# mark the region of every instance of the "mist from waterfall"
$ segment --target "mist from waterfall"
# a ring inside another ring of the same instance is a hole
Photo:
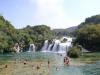
[[[68,52],[69,48],[72,47],[72,43],[71,45],[72,41],[72,38],[68,37],[63,37],[60,39],[53,39],[52,43],[49,43],[48,40],[45,40],[44,44],[42,48],[42,52],[49,52],[60,53],[64,53]]]

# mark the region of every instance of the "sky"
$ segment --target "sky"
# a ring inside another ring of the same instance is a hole
[[[14,25],[15,28],[22,28],[27,26],[28,25],[34,26],[35,25],[39,25],[43,24],[49,26],[53,29],[58,28],[66,28],[79,25],[80,23],[85,21],[85,18],[95,15],[100,14],[100,0],[0,0],[0,15],[3,15],[6,19],[10,21],[12,25]]]

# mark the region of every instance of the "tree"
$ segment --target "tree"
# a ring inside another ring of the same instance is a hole
[[[80,48],[76,47],[78,46],[72,46],[74,47],[70,48],[67,55],[72,58],[78,58],[81,54]]]
[[[13,48],[16,43],[18,43],[21,48],[22,50],[23,48],[23,52],[24,51],[28,50],[30,44],[34,43],[36,47],[37,50],[40,50],[42,46],[44,41],[48,39],[49,40],[51,40],[53,37],[54,36],[52,31],[51,31],[50,27],[49,27],[45,25],[32,26],[28,25],[28,26],[22,29],[15,29],[11,23],[2,16],[0,16],[0,50],[1,54],[3,52],[12,52],[14,51]]]
[[[85,19],[85,22],[82,22],[78,27],[79,29],[85,26],[90,25],[98,25],[96,24],[100,25],[100,15],[95,15],[90,17],[89,17]]]
[[[13,27],[9,21],[5,20],[3,16],[0,16],[0,52],[10,52],[15,40],[16,40],[16,31],[14,27]]]
[[[77,39],[78,44],[82,45],[82,46],[91,51],[100,51],[100,25],[89,25],[85,26],[83,28],[79,29],[77,37],[76,41]]]

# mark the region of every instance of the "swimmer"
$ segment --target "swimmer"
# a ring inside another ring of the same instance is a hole
[[[27,61],[23,61],[23,64],[26,65],[27,63]]]
[[[48,59],[48,69],[50,66],[50,61]]]
[[[60,69],[56,67],[56,71],[58,71]]]
[[[31,66],[34,67],[34,65]]]
[[[59,55],[62,56],[62,54]]]
[[[69,61],[68,57],[64,57],[64,63],[65,65],[69,65]]]
[[[5,69],[6,68],[9,66],[5,65]]]
[[[41,68],[37,65],[36,69],[37,67],[37,70]]]

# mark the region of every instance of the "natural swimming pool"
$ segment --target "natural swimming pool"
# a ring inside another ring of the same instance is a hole
[[[60,54],[50,53],[44,53],[38,52],[34,53],[30,52],[31,53],[25,52],[24,53],[12,54],[0,54],[0,64],[1,68],[6,64],[8,65],[8,67],[3,69],[0,69],[0,75],[100,75],[100,62],[98,61],[95,63],[83,65],[73,65],[67,66],[63,65],[63,56],[59,55]],[[37,66],[38,64],[39,68],[38,70],[36,69],[34,69],[33,70],[32,65]],[[48,59],[50,61],[50,65],[51,64],[49,69],[48,70],[47,63]],[[27,64],[25,65],[22,63],[25,61],[27,60]]]

